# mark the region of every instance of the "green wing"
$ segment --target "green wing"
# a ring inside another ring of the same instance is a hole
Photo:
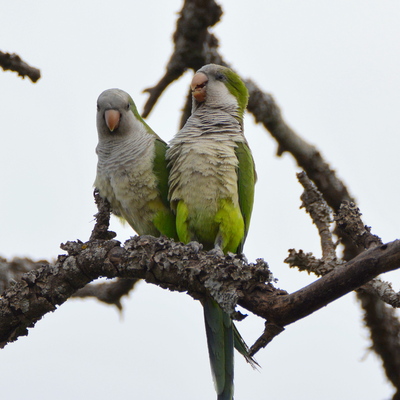
[[[163,203],[169,208],[168,195],[168,181],[169,171],[167,162],[165,158],[165,154],[167,149],[167,144],[162,140],[157,138],[155,141],[155,148],[154,169],[154,173],[158,180],[158,187],[161,197]]]
[[[154,224],[160,232],[160,233],[176,240],[178,240],[176,229],[175,216],[172,211],[168,199],[168,181],[169,171],[165,155],[167,147],[167,144],[163,141],[156,134],[155,145],[155,154],[153,171],[157,178],[158,182],[157,186],[159,191],[162,204],[162,206],[155,219]]]
[[[242,252],[244,243],[248,232],[252,212],[254,199],[254,189],[257,177],[256,175],[253,157],[247,143],[239,142],[238,141],[236,149],[236,156],[239,162],[238,169],[238,183],[239,203],[242,215],[244,220],[245,230],[243,239],[238,249],[238,253]]]
[[[132,100],[131,107],[132,111],[137,119],[143,124],[149,134],[153,135],[155,137],[154,146],[155,144],[154,165],[153,170],[158,180],[158,189],[160,193],[163,204],[170,210],[170,205],[168,199],[168,185],[169,171],[168,164],[165,157],[166,152],[167,148],[167,144],[155,133],[139,114]]]

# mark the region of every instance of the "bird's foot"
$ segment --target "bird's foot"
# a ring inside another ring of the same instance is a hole
[[[208,254],[218,257],[224,257],[224,254],[221,248],[218,245],[216,246],[212,250],[208,251]]]

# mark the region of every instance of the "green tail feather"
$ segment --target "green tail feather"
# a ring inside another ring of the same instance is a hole
[[[205,323],[208,346],[211,368],[218,400],[233,400],[234,351],[234,331],[232,321],[229,315],[223,311],[216,301],[208,297],[203,303]]]
[[[241,354],[252,367],[252,368],[257,369],[257,367],[260,367],[256,360],[249,355],[249,348],[240,334],[234,323],[232,323],[233,328],[234,340],[234,346],[237,351]]]

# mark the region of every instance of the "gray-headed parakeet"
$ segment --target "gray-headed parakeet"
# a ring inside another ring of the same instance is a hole
[[[169,177],[169,198],[172,208],[176,213],[176,223],[179,240],[184,242],[197,241],[203,244],[206,250],[219,249],[223,252],[241,253],[249,227],[253,204],[256,176],[253,159],[243,132],[243,118],[248,100],[248,91],[239,76],[230,69],[219,65],[210,64],[203,67],[194,75],[191,85],[193,97],[192,113],[185,125],[172,140],[166,154],[171,169]],[[203,302],[206,330],[211,367],[219,400],[233,400],[233,373],[234,369],[233,350],[234,345],[249,361],[254,362],[246,354],[246,347],[231,319],[211,297],[207,297]]]
[[[119,89],[110,89],[101,93],[97,101],[97,116],[98,144],[95,150],[98,156],[97,173],[94,185],[98,189],[101,196],[109,201],[113,213],[128,222],[139,235],[165,236],[177,239],[174,215],[170,208],[168,200],[168,170],[165,158],[166,144],[144,121],[139,114],[135,105],[129,94]]]

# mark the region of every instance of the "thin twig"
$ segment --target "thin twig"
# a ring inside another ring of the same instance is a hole
[[[122,309],[121,298],[126,295],[128,295],[135,285],[140,279],[118,279],[111,282],[107,282],[96,284],[89,284],[80,289],[74,293],[71,297],[74,298],[82,298],[93,297],[100,301],[110,305],[114,305],[121,311]]]
[[[297,178],[304,188],[303,194],[301,195],[302,205],[310,215],[318,230],[321,241],[321,245],[323,257],[323,260],[332,260],[336,259],[336,249],[330,229],[332,221],[332,211],[326,202],[321,193],[314,184],[308,177],[306,173],[303,171],[297,174]]]

